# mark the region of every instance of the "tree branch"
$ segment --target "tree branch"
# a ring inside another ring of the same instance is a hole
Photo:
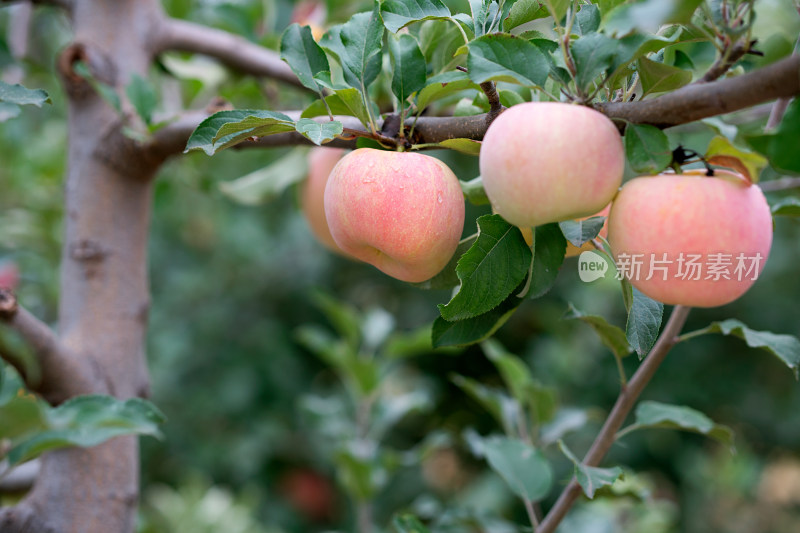
[[[654,99],[641,101],[596,104],[595,108],[613,119],[620,119],[619,126],[623,131],[626,122],[649,124],[665,128],[743,109],[778,98],[787,98],[800,94],[800,56],[792,56],[765,67],[737,77],[700,84],[694,84]],[[490,123],[491,113],[464,117],[421,117],[416,121],[414,144],[436,143],[453,138],[482,139]],[[189,137],[196,126],[208,115],[201,112],[189,112],[155,133],[143,149],[155,157],[165,158],[182,152]],[[311,144],[306,138],[295,132],[267,136],[252,142],[242,143],[242,147],[270,147]],[[342,121],[346,128],[367,132],[365,128],[353,117],[334,117]],[[355,140],[337,139],[326,146],[350,148],[355,147]],[[300,111],[284,111],[292,118],[299,118]],[[328,117],[319,117],[315,120],[325,121]],[[414,122],[410,118],[406,125],[410,126]]]
[[[759,182],[758,185],[764,192],[773,192],[787,190],[796,188],[800,188],[800,177],[786,177],[778,179],[763,182]]]
[[[156,32],[154,52],[158,54],[170,50],[198,53],[216,58],[224,64],[236,70],[256,76],[273,78],[301,88],[304,88],[288,65],[282,61],[277,53],[231,33],[182,20],[167,18],[159,26]]]
[[[69,8],[72,6],[73,0],[0,0],[0,4],[7,3],[20,3],[28,1],[33,4],[42,5],[50,5],[57,6],[63,8]]]
[[[96,392],[92,386],[93,381],[90,374],[60,341],[49,327],[25,309],[18,305],[17,299],[10,290],[0,288],[0,323],[4,323],[17,332],[33,351],[40,368],[40,376],[36,377],[31,375],[21,361],[7,354],[1,354],[21,375],[31,390],[41,393],[43,397],[51,403],[57,404],[75,395]]]
[[[745,55],[750,52],[753,42],[742,39],[725,50],[717,59],[705,74],[700,79],[695,82],[696,84],[703,83],[707,83],[716,80],[728,71],[740,59]]]
[[[650,381],[670,350],[674,345],[691,308],[682,306],[675,306],[667,324],[653,347],[627,385],[622,390],[612,410],[583,460],[583,464],[590,466],[598,466],[615,441],[616,435],[644,389]],[[538,528],[536,533],[553,533],[581,492],[581,486],[573,479],[565,488]]]

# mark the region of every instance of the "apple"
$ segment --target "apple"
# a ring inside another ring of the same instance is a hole
[[[485,190],[496,211],[510,223],[523,228],[589,216],[598,212],[612,200],[622,181],[625,159],[621,137],[615,125],[604,115],[588,107],[572,104],[552,102],[531,102],[516,105],[506,110],[493,121],[485,134],[480,153],[479,164]]]
[[[309,171],[308,177],[301,187],[301,208],[313,234],[320,243],[335,252],[346,255],[338,246],[331,235],[325,215],[324,204],[324,193],[328,178],[333,169],[345,153],[346,149],[341,149],[322,147],[316,147],[311,150],[308,157]]]
[[[342,250],[358,259],[373,265],[388,275],[407,282],[421,282],[433,277],[445,266],[454,254],[462,232],[465,213],[463,194],[458,179],[444,163],[430,156],[412,152],[396,152],[365,148],[361,148],[347,154],[340,160],[329,177],[324,196],[324,209],[332,237]]]
[[[320,522],[328,521],[335,515],[336,495],[333,487],[328,478],[313,470],[305,468],[296,468],[291,470],[282,477],[279,484],[280,490],[293,507],[299,512],[315,521]]]
[[[15,290],[19,284],[20,278],[19,268],[15,262],[11,261],[2,261],[0,264],[0,288]]]
[[[689,171],[684,173],[635,178],[624,185],[612,205],[608,222],[610,243],[618,268],[622,267],[632,284],[647,296],[667,304],[706,307],[720,306],[735,300],[745,293],[764,268],[771,247],[773,230],[771,212],[761,189],[740,175],[726,170],[716,170],[713,177],[706,176],[704,171]],[[642,264],[637,274],[635,265],[638,261]]]

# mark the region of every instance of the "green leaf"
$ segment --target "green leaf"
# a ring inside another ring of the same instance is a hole
[[[444,72],[427,80],[427,85],[417,94],[417,105],[418,111],[422,111],[432,102],[438,100],[454,93],[468,89],[480,90],[479,86],[470,80],[466,73],[460,71]]]
[[[365,127],[369,128],[369,116],[360,93],[357,89],[350,88],[336,90],[334,94],[325,97],[325,101],[334,115],[344,115],[355,116]],[[309,118],[328,115],[328,109],[320,98],[308,106],[301,114],[301,118]]]
[[[20,107],[14,104],[9,103],[0,101],[0,122],[3,122],[12,118],[14,118],[20,115],[22,111]]]
[[[517,0],[512,6],[508,17],[504,22],[504,29],[508,31],[528,22],[550,16],[550,13],[545,3],[540,0]],[[569,4],[569,0],[556,0],[552,2],[557,12],[560,12],[562,18],[563,17]]]
[[[390,36],[388,40],[392,63],[393,73],[391,87],[393,93],[401,103],[405,103],[409,96],[421,90],[426,85],[426,66],[425,59],[418,45],[416,38],[409,34],[404,34],[397,36]]]
[[[126,93],[130,101],[137,113],[147,125],[151,124],[152,114],[158,103],[155,89],[149,81],[135,73],[126,88]]]
[[[724,335],[732,335],[744,340],[749,347],[764,349],[777,357],[792,370],[797,378],[800,367],[800,340],[792,335],[784,334],[777,334],[767,331],[756,331],[749,328],[740,321],[732,319],[712,323],[706,328],[682,335],[681,339],[686,339],[709,333],[720,333]]]
[[[280,50],[280,58],[286,62],[304,86],[321,94],[323,89],[315,77],[322,75],[324,81],[330,82],[330,66],[326,54],[315,40],[309,26],[301,26],[296,23],[289,26],[281,37]]]
[[[771,164],[775,169],[785,173],[800,174],[800,157],[798,157],[798,144],[797,140],[800,136],[800,99],[794,98],[789,105],[777,130],[773,133],[745,137],[746,142],[757,151],[767,156]]]
[[[561,450],[564,454],[574,465],[574,473],[576,480],[582,488],[585,494],[589,499],[593,499],[597,490],[604,486],[610,486],[619,479],[624,479],[624,473],[620,467],[605,468],[593,467],[585,465],[577,459],[562,441],[557,442]]]
[[[47,92],[41,89],[28,89],[21,85],[17,84],[11,85],[7,83],[0,81],[0,102],[4,102],[16,105],[33,105],[41,108],[44,103],[53,104]]]
[[[576,15],[574,30],[575,29],[579,30],[580,34],[585,36],[597,31],[600,25],[601,19],[601,15],[598,7],[593,4],[583,4]]]
[[[268,135],[278,133],[295,131],[294,121],[289,117],[281,113],[265,110],[226,110],[214,114],[202,121],[193,132],[187,142],[185,153],[194,150],[202,150],[209,156],[219,151],[239,143],[248,138]]]
[[[701,412],[685,406],[678,406],[652,401],[643,401],[637,407],[635,413],[636,418],[634,424],[625,429],[623,434],[643,428],[656,428],[675,429],[693,432],[707,436],[733,448],[733,432],[729,427],[714,423],[711,419]]]
[[[34,435],[14,446],[8,455],[9,462],[13,465],[29,460],[49,450],[71,446],[89,447],[97,445],[114,437],[124,435],[141,435],[160,436],[158,426],[166,421],[163,414],[150,402],[136,398],[124,401],[108,396],[93,395],[76,397],[47,412],[47,429]]]
[[[604,17],[602,26],[608,34],[626,35],[634,30],[638,30],[643,33],[656,33],[662,25],[669,23],[689,23],[694,12],[702,0],[640,0],[631,2],[627,2],[614,8]]]
[[[673,66],[651,60],[644,57],[640,57],[637,62],[637,68],[641,82],[644,95],[662,92],[672,91],[686,85],[692,81],[692,73]]]
[[[446,304],[440,304],[439,308],[442,318],[449,321],[456,321],[475,317],[492,310],[505,300],[526,276],[531,258],[531,253],[519,229],[509,224],[498,215],[485,215],[478,218],[479,236],[475,243],[458,262],[457,273],[462,285],[457,294]]]
[[[730,140],[723,136],[716,136],[710,140],[705,156],[709,163],[734,169],[743,175],[753,183],[757,183],[761,172],[768,165],[768,160],[759,154],[746,150],[741,149],[733,145]]]
[[[395,33],[400,29],[412,23],[426,20],[441,19],[447,19],[451,17],[451,13],[447,6],[439,0],[383,0],[381,7],[381,15],[383,19],[385,27],[391,32]]]
[[[510,317],[523,300],[515,294],[523,285],[519,285],[505,301],[487,313],[469,319],[450,322],[438,316],[434,322],[432,332],[432,343],[434,347],[455,346],[465,346],[482,341],[494,334]]]
[[[608,70],[616,53],[617,46],[616,41],[600,33],[591,33],[578,39],[571,44],[571,51],[574,58],[577,71],[576,83],[585,92],[591,92],[592,88],[591,84],[599,75]]]
[[[444,71],[450,71],[464,60],[455,54],[464,46],[464,39],[458,26],[450,21],[440,20],[428,20],[421,24],[418,36],[420,47],[433,74],[438,74]]]
[[[641,125],[631,123],[626,126],[624,137],[624,142],[627,160],[632,170],[639,174],[646,175],[655,175],[669,166],[672,160],[672,153],[669,147],[669,140],[662,130],[650,125]]]
[[[79,76],[86,80],[92,87],[117,113],[121,113],[121,105],[120,98],[115,89],[106,83],[99,80],[93,75],[86,63],[82,61],[78,61],[73,66],[73,71]]]
[[[663,304],[646,296],[636,288],[632,286],[632,300],[626,327],[626,335],[631,347],[635,350],[641,359],[649,352],[657,339],[663,315]]]
[[[423,282],[412,284],[416,287],[427,290],[450,289],[457,286],[460,282],[456,271],[458,262],[463,255],[470,249],[477,239],[477,234],[464,239],[460,242],[453,256],[448,263],[437,275],[430,279]]]
[[[295,125],[296,131],[298,132],[318,146],[335,138],[343,133],[343,124],[339,121],[330,121],[318,122],[309,118],[301,118]]]
[[[535,299],[547,293],[554,284],[565,256],[567,242],[557,223],[551,223],[535,227],[533,235],[533,261],[530,284],[527,294],[528,298]]]
[[[485,191],[481,175],[469,181],[460,181],[462,191],[467,200],[474,205],[478,206],[483,205],[489,205],[490,201]]]
[[[523,39],[506,34],[494,34],[484,36],[470,42],[468,46],[469,50],[467,61],[470,79],[476,83],[481,83],[488,80],[505,81],[531,87],[542,87],[546,81],[550,70],[550,63],[542,51],[535,45]]]
[[[581,220],[569,220],[558,223],[561,231],[565,238],[575,247],[580,248],[584,243],[588,242],[597,237],[606,221],[606,217],[602,216],[595,216]]]
[[[275,200],[290,186],[304,179],[308,173],[308,148],[295,148],[284,156],[263,167],[235,180],[218,184],[222,193],[238,203],[251,206],[260,205]]]
[[[393,520],[392,524],[397,533],[430,533],[430,530],[423,525],[416,516],[408,514],[396,515]]]
[[[341,336],[352,347],[354,351],[358,348],[361,336],[361,318],[359,313],[354,307],[323,292],[315,291],[312,296],[314,303],[325,315]]]
[[[469,155],[477,156],[480,154],[481,142],[470,139],[462,138],[456,138],[452,139],[447,139],[439,143],[439,146]]]
[[[338,56],[341,64],[345,81],[352,87],[365,92],[367,87],[377,78],[381,69],[381,49],[384,30],[376,2],[374,11],[367,13],[359,13],[351,17],[348,22],[340,26],[332,28],[321,42],[323,46],[327,45],[332,52]]]
[[[553,475],[549,464],[542,452],[519,440],[506,437],[491,437],[484,440],[483,444],[485,456],[491,468],[503,478],[515,494],[527,501],[540,501],[549,494],[553,480]]]
[[[792,197],[788,197],[782,199],[771,207],[771,209],[773,216],[785,216],[800,217],[800,198]]]
[[[596,315],[588,315],[577,309],[570,302],[568,310],[563,319],[578,319],[591,326],[600,338],[602,343],[609,348],[616,357],[623,358],[630,354],[633,350],[628,342],[625,332],[619,327],[609,324],[602,316]]]
[[[451,381],[470,396],[473,400],[486,410],[489,414],[493,416],[506,433],[513,433],[520,411],[520,405],[503,391],[499,389],[488,387],[472,379],[457,374],[451,376]]]

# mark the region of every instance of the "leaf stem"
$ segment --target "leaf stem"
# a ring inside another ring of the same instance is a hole
[[[464,30],[461,25],[455,18],[451,17],[447,19],[454,23],[460,32],[464,41],[465,45],[468,45],[470,41],[469,40]]]

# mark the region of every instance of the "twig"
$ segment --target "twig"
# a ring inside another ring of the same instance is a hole
[[[765,192],[774,192],[797,188],[800,188],[800,177],[786,177],[778,179],[758,183],[759,187]]]
[[[490,106],[490,110],[486,117],[487,127],[504,109],[504,108],[500,101],[500,98],[494,83],[495,82],[487,81],[480,84],[480,87],[487,97]]]
[[[15,330],[32,349],[41,370],[40,379],[36,379],[29,374],[22,362],[8,354],[1,354],[20,374],[31,389],[42,394],[50,403],[58,403],[74,395],[95,392],[89,374],[79,362],[59,340],[48,326],[18,304],[16,297],[10,290],[0,288],[0,322]]]
[[[615,436],[635,404],[638,398],[676,341],[677,337],[687,318],[690,308],[682,306],[675,306],[667,324],[653,347],[625,388],[621,392],[612,410],[583,460],[583,464],[590,466],[597,466],[608,452],[615,440]],[[538,528],[536,533],[553,533],[581,492],[581,486],[573,479],[565,488]]]
[[[167,18],[158,25],[155,34],[153,54],[158,54],[170,50],[198,53],[213,57],[232,68],[252,75],[272,78],[302,88],[302,84],[286,63],[281,60],[278,53],[253,43],[243,38],[225,31],[181,20]]]
[[[751,47],[755,42],[745,39],[736,42],[733,46],[726,47],[714,63],[704,75],[694,83],[707,83],[716,80],[728,71],[738,60],[751,51]]]
[[[781,98],[776,100],[771,109],[769,117],[765,126],[765,130],[769,131],[779,125],[790,102],[790,98]]]

